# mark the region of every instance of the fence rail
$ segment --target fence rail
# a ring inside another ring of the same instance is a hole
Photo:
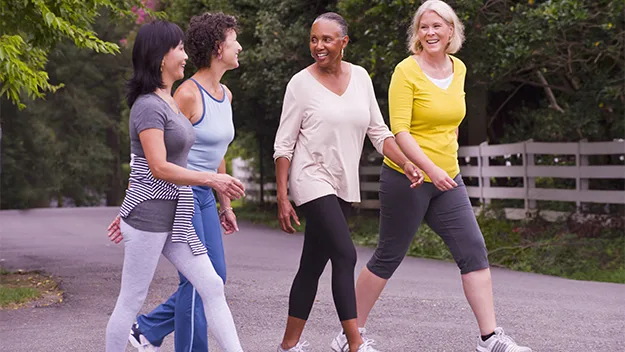
[[[583,203],[625,204],[625,190],[601,190],[589,188],[590,180],[597,179],[625,180],[625,163],[618,165],[589,165],[590,157],[600,155],[613,155],[622,163],[625,156],[625,143],[621,141],[605,142],[550,143],[528,141],[525,142],[499,145],[489,145],[485,142],[478,146],[461,147],[457,153],[461,164],[460,170],[464,179],[478,179],[478,186],[466,186],[469,196],[480,200],[482,204],[489,204],[492,199],[515,199],[524,201],[524,212],[528,213],[536,208],[536,201],[549,201],[574,202],[579,210]],[[369,180],[360,184],[363,195],[362,208],[379,208],[376,192],[380,184],[370,179],[380,172],[377,166],[362,166],[359,174]],[[569,179],[575,180],[575,189],[544,188],[536,187],[536,178]],[[536,165],[536,156],[562,157],[574,157],[574,165]],[[518,178],[521,185],[513,187],[492,186],[492,180],[498,178]],[[491,162],[498,157],[515,160],[518,165],[495,163]]]

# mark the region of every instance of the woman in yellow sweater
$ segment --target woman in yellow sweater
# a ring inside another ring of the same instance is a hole
[[[481,334],[476,352],[532,352],[529,348],[519,346],[497,327],[493,303],[492,285],[486,247],[461,176],[457,159],[457,130],[465,115],[465,99],[464,84],[466,68],[462,61],[450,55],[458,51],[464,39],[463,26],[450,6],[439,0],[427,0],[417,11],[413,19],[410,33],[409,48],[413,55],[405,59],[396,66],[389,89],[390,122],[398,144],[408,158],[426,173],[425,182],[422,187],[411,189],[401,167],[386,158],[382,168],[380,182],[380,240],[375,253],[359,276],[356,289],[358,321],[362,334],[369,313],[388,281],[405,256],[414,236],[423,220],[442,238],[449,248],[460,270],[465,295],[476,317]]]

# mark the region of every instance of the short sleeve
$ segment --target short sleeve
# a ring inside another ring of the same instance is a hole
[[[162,105],[152,99],[147,98],[135,103],[130,115],[130,119],[134,126],[137,134],[148,129],[158,129],[164,131],[167,121],[167,114]]]

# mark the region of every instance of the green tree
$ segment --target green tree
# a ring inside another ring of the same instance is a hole
[[[133,6],[143,8],[146,1],[136,0],[0,0],[0,27],[2,31],[0,38],[0,96],[6,97],[21,108],[25,107],[20,94],[25,93],[30,97],[42,98],[47,91],[53,92],[62,87],[62,83],[51,83],[45,68],[50,50],[57,44],[66,39],[71,40],[75,46],[90,49],[97,52],[111,54],[120,52],[117,44],[100,39],[91,27],[103,9],[108,9],[111,13],[134,17],[132,10]]]
[[[118,205],[121,199],[124,179],[121,164],[128,159],[128,152],[122,152],[122,146],[127,144],[127,109],[123,103],[125,82],[131,70],[130,52],[125,37],[133,34],[133,30],[149,9],[135,8],[131,16],[119,17],[116,11],[102,7],[89,25],[91,33],[98,33],[98,41],[115,48],[117,55],[109,55],[84,47],[77,46],[74,40],[49,38],[42,42],[50,48],[46,55],[46,63],[41,72],[45,73],[46,82],[64,82],[64,88],[55,93],[40,91],[35,95],[44,98],[31,101],[27,109],[17,109],[24,107],[22,100],[10,100],[10,96],[4,95],[1,106],[2,110],[1,120],[3,136],[2,147],[2,177],[0,185],[3,191],[0,201],[0,208],[24,208],[49,206],[51,200],[57,199],[60,206],[67,200],[78,206],[100,204],[105,197],[107,205]],[[152,6],[148,1],[142,1],[141,6]],[[129,7],[133,2],[119,3]]]
[[[458,0],[449,2],[465,25],[466,43],[457,55],[467,63],[467,118],[469,125],[477,118],[479,128],[488,129],[490,142],[532,138],[546,141],[615,138],[624,136],[623,125],[624,30],[623,2],[584,0],[521,1],[515,0]],[[347,58],[363,65],[372,73],[378,96],[385,97],[393,67],[408,54],[406,47],[406,31],[420,2],[413,0],[339,0],[338,7],[350,24],[352,44]]]

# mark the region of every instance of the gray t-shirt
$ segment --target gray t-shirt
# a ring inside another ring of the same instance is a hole
[[[138,134],[147,129],[158,129],[164,131],[164,142],[167,153],[166,160],[179,166],[186,168],[188,153],[195,140],[195,134],[191,123],[182,113],[176,114],[167,102],[154,93],[139,96],[133,105],[130,112],[129,131],[132,153],[138,156],[146,157]],[[163,200],[147,200],[137,205],[124,221],[138,230],[153,232],[170,232],[172,228],[177,201]]]

